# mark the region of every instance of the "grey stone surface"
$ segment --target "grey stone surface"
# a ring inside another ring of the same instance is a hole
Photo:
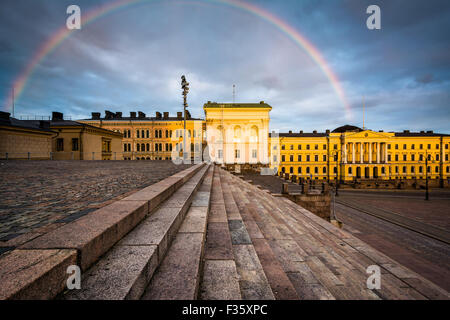
[[[228,220],[228,224],[230,232],[232,243],[233,245],[238,244],[250,244],[252,243],[242,220]]]
[[[203,275],[203,279],[200,290],[200,296],[202,300],[241,300],[242,298],[240,291],[235,262],[232,260],[206,260],[204,266]]]
[[[95,265],[84,274],[82,276],[81,289],[69,291],[63,298],[73,300],[110,300],[139,299],[158,264],[157,246],[153,245],[147,246],[116,246],[109,252]]]

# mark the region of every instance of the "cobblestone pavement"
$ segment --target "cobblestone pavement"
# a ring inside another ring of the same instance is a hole
[[[153,184],[186,168],[191,165],[176,165],[170,161],[0,161],[0,254],[36,237],[108,204],[149,185]]]
[[[342,221],[344,229],[368,244],[384,253],[401,264],[416,272],[445,289],[450,291],[450,246],[445,243],[423,235],[389,222],[337,203],[336,206],[336,212],[338,219]],[[384,206],[383,202],[378,202],[378,206]]]
[[[430,192],[430,201],[424,201],[424,192],[402,191],[381,192],[373,191],[360,191],[356,192],[340,190],[340,196],[343,200],[350,201],[356,204],[376,208],[382,203],[382,208],[406,217],[423,223],[432,225],[445,230],[450,231],[450,191],[435,189]]]

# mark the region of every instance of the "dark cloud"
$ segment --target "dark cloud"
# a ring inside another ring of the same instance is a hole
[[[382,30],[370,31],[365,27],[366,9],[374,1],[364,0],[331,1],[327,0],[246,0],[269,11],[301,32],[319,51],[340,80],[352,109],[353,119],[349,119],[342,104],[324,73],[309,55],[285,34],[265,21],[247,12],[213,2],[169,0],[143,3],[112,12],[96,20],[70,36],[39,64],[17,103],[18,112],[26,114],[48,114],[56,109],[77,118],[90,116],[90,112],[110,109],[127,113],[139,107],[148,114],[166,110],[174,113],[181,108],[179,81],[181,74],[185,74],[191,83],[190,102],[191,113],[195,116],[203,116],[202,106],[205,101],[232,101],[232,85],[236,84],[236,100],[246,102],[265,100],[273,106],[271,127],[286,130],[326,130],[350,122],[362,126],[362,97],[365,96],[366,118],[373,128],[389,130],[424,127],[449,132],[450,46],[448,35],[450,28],[450,1],[376,1],[382,11]],[[0,13],[0,101],[4,101],[10,90],[11,84],[21,73],[40,46],[65,23],[65,8],[74,1],[64,0],[3,0]],[[84,13],[109,1],[76,0]]]

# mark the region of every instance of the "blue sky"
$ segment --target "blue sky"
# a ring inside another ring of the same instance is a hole
[[[401,0],[379,1],[351,0],[249,0],[245,1],[270,12],[302,33],[321,53],[339,79],[352,109],[353,119],[348,119],[341,103],[325,75],[307,53],[277,28],[258,17],[242,10],[202,0],[166,0],[131,6],[104,16],[74,33],[45,58],[36,69],[16,103],[16,115],[48,115],[58,110],[73,119],[86,118],[94,111],[142,111],[149,115],[165,111],[175,113],[182,108],[180,76],[185,73],[191,87],[188,98],[191,115],[204,118],[202,107],[206,101],[232,102],[232,85],[236,84],[236,102],[258,102],[263,100],[273,106],[271,114],[271,128],[286,131],[333,129],[344,124],[362,125],[362,96],[366,102],[366,127],[375,130],[395,131],[405,129],[450,132],[450,1],[405,1]],[[19,76],[39,47],[60,28],[65,25],[67,5],[78,4],[84,13],[107,1],[81,0],[2,0],[0,14],[0,110],[6,110],[4,103],[15,79]],[[366,9],[372,3],[381,7],[381,30],[367,30],[366,25]]]

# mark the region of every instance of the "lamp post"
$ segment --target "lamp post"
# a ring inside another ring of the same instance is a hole
[[[334,150],[332,154],[334,155],[336,162],[336,181],[335,192],[335,196],[338,196],[339,178],[338,175],[338,165],[339,155],[340,153],[342,158],[342,150]]]
[[[182,93],[183,97],[184,115],[184,122],[183,141],[183,162],[186,158],[186,108],[188,107],[187,100],[187,95],[189,91],[189,84],[186,80],[185,76],[183,74],[181,77],[181,86],[183,90]]]

